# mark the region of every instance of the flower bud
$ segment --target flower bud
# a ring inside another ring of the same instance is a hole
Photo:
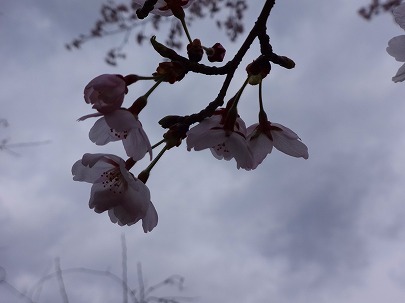
[[[264,56],[260,56],[259,58],[255,60],[246,67],[246,70],[248,74],[249,78],[248,82],[252,85],[256,85],[260,83],[260,81],[268,75],[271,69],[271,67],[270,63]]]
[[[281,66],[288,69],[291,69],[295,67],[295,62],[291,59],[285,56],[280,56],[281,62],[279,63],[280,65]]]
[[[169,115],[164,117],[158,122],[162,127],[163,128],[169,128],[175,124],[179,122],[178,121],[181,116],[173,115]]]
[[[222,62],[224,58],[226,51],[226,49],[219,43],[215,43],[214,46],[208,49],[206,49],[207,56],[209,61],[212,62]]]
[[[204,52],[203,48],[199,39],[195,39],[195,40],[187,45],[187,49],[188,57],[192,62],[198,62],[202,59]]]

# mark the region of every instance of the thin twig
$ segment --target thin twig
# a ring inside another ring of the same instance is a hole
[[[55,260],[55,266],[56,270],[57,278],[59,284],[59,288],[62,299],[64,303],[69,303],[69,302],[66,290],[64,283],[60,266],[60,260],[61,259],[57,258]]]
[[[128,303],[128,294],[127,275],[127,251],[125,234],[123,232],[121,236],[122,248],[122,277],[123,297],[123,303]]]

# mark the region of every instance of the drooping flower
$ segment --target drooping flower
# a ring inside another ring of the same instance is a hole
[[[127,155],[137,161],[143,158],[147,152],[150,154],[150,159],[152,159],[152,150],[150,142],[138,118],[133,114],[127,110],[123,109],[120,109],[104,115],[95,122],[94,126],[90,129],[89,136],[91,141],[98,145],[104,145],[110,142],[122,140]],[[80,118],[81,121],[91,115]]]
[[[103,74],[95,78],[89,82],[86,86],[84,90],[84,98],[87,104],[93,104],[93,108],[99,112],[104,114],[109,113],[115,110],[120,108],[124,100],[124,96],[128,91],[126,83],[122,75],[107,74]]]
[[[166,16],[174,15],[173,14],[171,7],[172,8],[180,7],[185,8],[189,7],[194,1],[195,0],[158,0],[154,7],[154,9],[150,12],[157,15]],[[132,0],[133,2],[134,3],[143,6],[146,0]]]
[[[141,181],[136,178],[127,170],[125,161],[121,158],[115,155],[107,154],[85,154],[82,158],[75,163],[72,168],[73,180],[92,183],[91,193],[89,203],[89,207],[97,213],[101,213],[107,210],[111,221],[120,225],[132,225],[142,219],[142,225],[145,233],[150,231],[158,224],[158,216],[155,208],[150,199],[150,193],[148,187]]]
[[[405,62],[405,35],[401,35],[393,38],[388,42],[388,46],[385,50],[398,61],[401,62]],[[398,25],[403,29],[405,29],[405,2],[394,9],[393,12],[394,18]],[[401,82],[405,80],[405,63],[399,69],[396,74],[392,79],[392,81],[397,82]]]
[[[267,122],[258,123],[250,126],[247,130],[247,142],[253,156],[253,165],[252,169],[254,169],[264,160],[267,155],[271,153],[273,146],[280,151],[288,155],[295,157],[301,157],[308,160],[308,149],[306,145],[300,141],[300,139],[297,134],[290,129],[280,124],[267,121]]]
[[[236,118],[232,129],[228,129],[224,124],[224,111],[220,110],[210,117],[205,119],[187,132],[187,148],[189,151],[193,149],[197,151],[203,150],[209,148],[216,159],[224,159],[228,161],[234,158],[237,164],[237,169],[242,168],[246,170],[252,169],[253,162],[252,155],[248,147],[246,139],[246,127],[244,121],[239,117]]]

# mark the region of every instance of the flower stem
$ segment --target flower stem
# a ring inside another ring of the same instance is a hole
[[[249,78],[247,78],[240,89],[239,90],[235,96],[234,101],[230,109],[231,110],[237,109],[236,108],[240,99],[240,97],[242,94],[242,93],[247,85],[248,83]]]
[[[180,19],[182,26],[189,41],[189,43],[192,43],[192,40],[187,27],[184,17]]]
[[[149,90],[143,97],[145,97],[147,99],[152,92],[156,89],[163,80],[163,77],[158,80],[157,81]]]
[[[157,78],[153,76],[138,76],[138,80],[153,80]]]
[[[259,115],[259,123],[267,123],[267,121],[268,121],[266,112],[264,111],[262,95],[262,80],[260,80],[259,85],[259,104],[260,108]]]
[[[167,149],[167,144],[152,161],[148,166],[142,173],[144,173],[144,172],[149,174],[152,169],[162,156]]]
[[[151,147],[153,149],[160,145],[161,144],[165,142],[165,139],[162,139],[162,140],[158,142]]]

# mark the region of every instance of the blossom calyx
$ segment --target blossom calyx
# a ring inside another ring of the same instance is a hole
[[[120,108],[124,100],[124,96],[128,91],[126,83],[124,78],[122,75],[108,74],[103,74],[96,77],[89,82],[86,86],[84,90],[84,98],[86,103],[92,104],[94,109],[103,114],[109,113]]]
[[[128,74],[130,75],[127,75],[123,77],[126,84],[128,86],[138,81],[141,78],[137,75],[133,74]]]
[[[181,63],[174,61],[170,61],[172,62],[165,62],[159,63],[159,65],[157,68],[155,73],[153,73],[153,76],[157,78],[163,78],[163,81],[168,82],[172,84],[183,79],[186,73],[186,70]]]
[[[147,104],[147,97],[143,96],[141,96],[136,100],[135,100],[133,104],[128,109],[133,115],[138,116],[139,114],[142,110]]]
[[[163,135],[164,138],[166,143],[167,149],[169,149],[176,146],[176,147],[180,146],[181,143],[183,139],[187,136],[186,134],[189,129],[189,126],[182,123],[178,123],[172,126],[171,126],[169,130]]]
[[[262,79],[266,77],[270,72],[271,68],[271,64],[270,63],[264,56],[260,56],[259,58],[255,60],[251,63],[247,65],[246,70],[248,74],[249,80],[248,79],[249,84],[254,85],[256,85],[260,83]]]

